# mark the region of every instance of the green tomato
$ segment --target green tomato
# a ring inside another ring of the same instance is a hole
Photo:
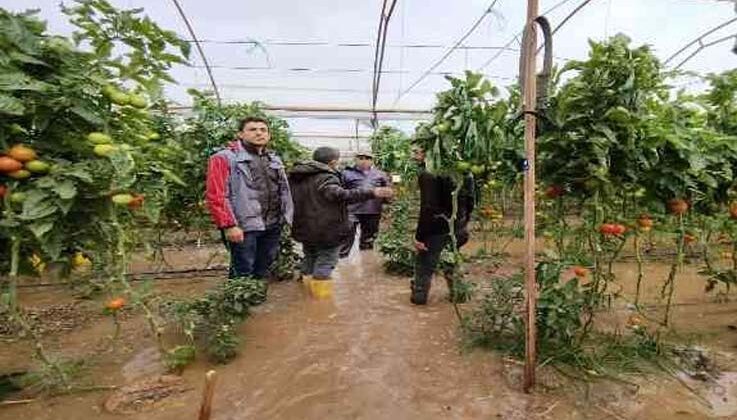
[[[134,200],[134,197],[130,194],[116,194],[111,197],[112,201],[117,205],[124,206],[126,206]]]
[[[43,161],[39,160],[33,160],[25,163],[25,168],[31,172],[40,174],[48,172],[50,168],[49,164]]]
[[[120,92],[115,85],[107,85],[103,87],[102,92],[103,94],[109,98],[110,98],[115,94]]]
[[[93,150],[94,154],[100,157],[108,157],[112,155],[118,148],[116,146],[108,144],[99,144],[95,146]]]
[[[139,95],[134,94],[130,96],[130,105],[131,105],[136,108],[143,109],[141,108],[146,108],[148,104],[146,98],[140,95]]]
[[[127,105],[129,104],[131,100],[130,96],[122,92],[117,91],[119,92],[114,92],[110,97],[111,101],[116,104],[122,106]]]
[[[458,161],[456,164],[456,168],[459,172],[463,172],[464,173],[469,171],[471,167],[471,164],[467,162],[463,161]]]
[[[159,140],[161,136],[160,135],[160,134],[156,132],[151,132],[153,133],[148,134],[147,138],[150,140]]]
[[[638,188],[634,193],[634,197],[639,198],[641,198],[645,196],[646,192],[647,191],[643,188]]]
[[[29,178],[32,175],[30,171],[23,169],[21,169],[16,171],[8,173],[6,175],[12,178],[17,180],[21,180]]]
[[[484,173],[486,168],[485,167],[484,165],[473,165],[471,168],[471,172],[475,175],[480,175]]]
[[[24,202],[26,198],[26,194],[22,192],[15,192],[10,194],[9,199],[10,202],[16,204],[20,204]]]
[[[112,143],[112,139],[110,136],[100,132],[92,132],[87,135],[87,140],[94,144],[107,144]]]

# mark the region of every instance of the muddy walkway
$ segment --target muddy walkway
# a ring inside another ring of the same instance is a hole
[[[409,304],[408,280],[385,275],[374,252],[358,253],[337,269],[333,301],[316,301],[307,296],[299,282],[273,283],[267,303],[257,308],[241,329],[243,339],[241,355],[228,365],[214,367],[201,360],[188,368],[183,375],[184,383],[176,393],[141,412],[124,416],[107,413],[102,405],[111,392],[95,392],[45,399],[30,404],[0,408],[0,419],[93,419],[174,420],[194,418],[197,411],[204,372],[213,367],[219,372],[213,415],[213,420],[264,419],[552,419],[674,419],[737,418],[735,376],[730,373],[709,398],[715,397],[711,408],[706,407],[677,381],[657,378],[631,378],[641,384],[638,391],[607,382],[572,385],[541,372],[541,386],[533,396],[520,393],[520,364],[486,351],[462,349],[453,307],[445,301],[447,291],[443,281],[435,282],[428,307],[415,307]],[[96,358],[89,371],[96,383],[122,385],[161,373],[155,352],[140,319],[133,315],[124,321],[121,342],[117,349],[106,354],[100,337],[110,333],[109,320],[103,319],[54,339],[52,345],[71,356]],[[737,308],[732,304],[715,307],[684,307],[686,321],[698,329],[697,320],[718,330],[734,315]],[[5,369],[27,356],[19,343],[3,343],[0,352],[0,367]],[[168,290],[197,294],[218,280],[168,282]],[[737,343],[737,336],[722,335],[721,342],[726,349]]]

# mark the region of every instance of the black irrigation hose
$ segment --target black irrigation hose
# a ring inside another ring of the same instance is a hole
[[[174,270],[170,271],[150,272],[143,272],[126,274],[130,282],[137,282],[153,280],[183,280],[201,277],[207,278],[212,277],[220,277],[223,272],[227,272],[227,267],[212,267],[214,268],[198,269]],[[74,285],[74,282],[51,282],[47,283],[24,284],[16,286],[19,288],[27,288],[25,289],[48,287],[57,287]],[[175,277],[178,275],[191,273],[208,273],[204,275],[182,277]]]

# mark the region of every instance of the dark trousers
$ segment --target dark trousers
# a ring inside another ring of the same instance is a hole
[[[431,236],[424,241],[427,251],[417,251],[415,262],[415,271],[414,278],[411,283],[411,302],[415,304],[426,304],[431,286],[432,278],[433,274],[437,267],[443,250],[451,241],[450,235],[446,234]],[[452,278],[452,272],[444,273],[448,282],[448,286],[452,296],[453,291]]]
[[[281,225],[273,225],[268,227],[263,231],[244,232],[244,241],[237,243],[229,242],[224,238],[230,253],[230,261],[229,278],[248,277],[252,277],[260,279],[265,279],[271,266],[278,255],[281,232]]]
[[[359,249],[364,250],[373,249],[373,245],[379,230],[381,214],[359,214],[351,216],[356,219],[352,226],[352,231],[350,236],[346,238],[346,242],[342,246],[340,250],[340,257],[343,258],[348,256],[354,244],[357,229],[360,224],[360,230]]]
[[[327,247],[311,244],[303,243],[303,249],[304,257],[302,263],[302,267],[301,271],[303,275],[313,276],[313,278],[320,280],[331,278],[331,275],[338,262],[340,246]]]

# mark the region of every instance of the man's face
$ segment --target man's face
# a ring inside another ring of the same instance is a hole
[[[419,163],[424,162],[425,160],[425,150],[420,147],[413,147],[412,152],[412,159]]]
[[[360,155],[356,157],[356,164],[358,168],[365,171],[371,168],[373,162],[372,158],[365,156],[360,156]]]
[[[268,126],[262,122],[248,122],[243,126],[242,130],[238,132],[238,137],[243,140],[255,146],[264,147],[267,145],[270,140],[270,135]]]

